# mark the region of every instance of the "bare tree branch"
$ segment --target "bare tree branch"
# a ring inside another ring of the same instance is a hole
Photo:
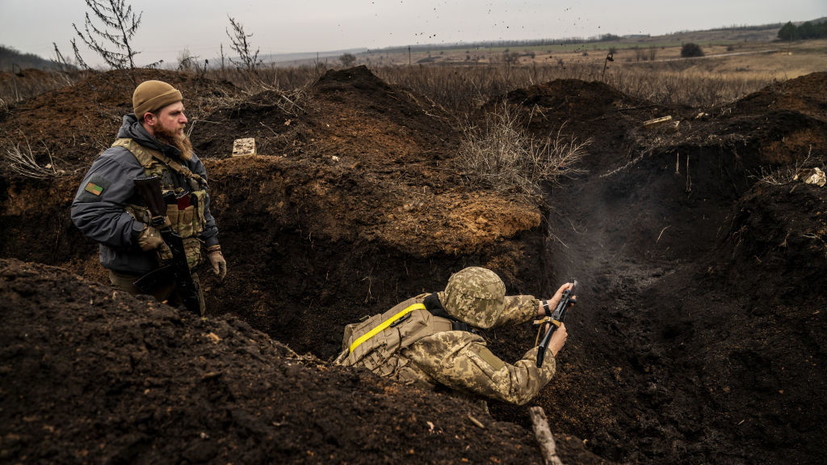
[[[103,58],[107,65],[115,69],[135,71],[134,57],[140,52],[134,50],[132,40],[140,24],[142,17],[142,12],[136,15],[125,0],[84,0],[96,20],[95,22],[87,11],[82,32],[73,22],[73,27],[78,36],[89,48]],[[76,46],[73,41],[76,57],[82,62]]]
[[[230,22],[232,27],[232,33],[226,28],[226,32],[231,41],[231,49],[238,53],[240,61],[236,61],[230,58],[230,62],[239,68],[244,67],[249,73],[253,74],[260,63],[258,59],[259,49],[252,53],[252,46],[248,40],[253,34],[246,34],[243,25],[233,18],[228,16]]]

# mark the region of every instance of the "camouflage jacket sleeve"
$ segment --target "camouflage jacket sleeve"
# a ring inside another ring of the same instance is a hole
[[[506,296],[504,299],[504,307],[495,326],[502,326],[523,323],[531,320],[537,318],[537,313],[539,306],[539,300],[533,296],[529,295],[519,295],[515,296]]]
[[[541,368],[536,367],[536,358],[537,348],[533,348],[514,364],[509,364],[494,355],[486,346],[485,341],[479,336],[465,331],[446,331],[424,338],[406,349],[404,355],[437,382],[453,389],[519,405],[529,402],[552,378],[556,369],[556,359],[549,354]]]

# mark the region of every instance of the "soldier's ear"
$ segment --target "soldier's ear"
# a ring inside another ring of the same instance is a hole
[[[142,119],[143,122],[150,126],[154,126],[154,125],[157,121],[157,116],[154,114],[150,112],[145,112]]]

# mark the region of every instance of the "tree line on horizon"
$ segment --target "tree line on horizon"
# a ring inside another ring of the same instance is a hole
[[[817,22],[807,21],[797,26],[791,22],[787,22],[778,32],[778,38],[787,41],[812,39],[823,38],[827,37],[827,21],[823,20]]]
[[[29,53],[23,53],[9,46],[0,45],[0,72],[21,73],[25,69],[37,69],[51,71],[55,71],[62,70],[61,66],[53,60],[45,59],[39,56]]]

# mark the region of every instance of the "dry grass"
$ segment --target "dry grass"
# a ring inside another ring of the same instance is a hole
[[[810,147],[807,155],[804,159],[797,160],[792,164],[782,166],[778,168],[774,169],[761,168],[758,174],[752,177],[757,178],[759,183],[778,186],[789,184],[797,180],[801,172],[808,168],[812,168],[811,154],[812,156],[812,147]]]
[[[586,81],[602,81],[628,95],[640,98],[659,104],[674,104],[698,107],[709,107],[737,100],[772,83],[773,78],[750,75],[722,74],[700,71],[682,71],[674,64],[665,64],[643,68],[612,69],[603,76],[601,66],[585,64],[573,64],[562,68],[558,66],[510,66],[496,65],[473,67],[444,67],[380,68],[372,70],[389,84],[405,87],[418,94],[426,96],[438,105],[467,113],[494,98],[513,90],[559,79],[576,79]]]
[[[447,108],[457,108],[466,111],[508,91],[558,79],[578,79],[586,81],[602,81],[628,95],[645,99],[657,104],[675,104],[699,107],[708,107],[729,103],[778,81],[794,78],[817,71],[827,71],[827,39],[789,44],[770,42],[744,42],[703,46],[707,57],[698,59],[680,59],[680,46],[658,46],[654,43],[642,43],[640,47],[656,47],[656,61],[636,59],[640,49],[629,48],[617,50],[605,73],[603,69],[608,50],[577,51],[537,50],[533,58],[521,57],[518,65],[508,65],[497,60],[492,51],[480,61],[464,62],[465,51],[462,56],[436,55],[441,64],[390,66],[370,66],[374,73],[391,84],[405,86]],[[472,51],[473,56],[482,52]]]
[[[21,149],[19,145],[5,149],[3,156],[2,165],[10,172],[26,178],[39,179],[47,179],[65,175],[65,171],[57,169],[50,154],[48,154],[49,163],[43,166],[38,164],[30,146]]]
[[[552,136],[540,139],[529,136],[522,129],[526,125],[519,119],[518,112],[507,105],[500,105],[495,112],[489,113],[481,126],[470,126],[465,129],[463,139],[458,152],[458,164],[464,177],[470,185],[488,188],[497,191],[526,197],[536,202],[543,199],[544,184],[557,182],[561,176],[577,175],[576,163],[584,154],[589,141],[581,142],[565,136],[562,127]]]
[[[731,102],[757,91],[772,83],[773,79],[769,77],[745,76],[734,74],[720,74],[698,70],[683,71],[666,69],[656,70],[638,68],[626,72],[607,74],[605,81],[609,85],[628,95],[634,96],[657,104],[676,105],[685,105],[695,107],[711,107]]]

